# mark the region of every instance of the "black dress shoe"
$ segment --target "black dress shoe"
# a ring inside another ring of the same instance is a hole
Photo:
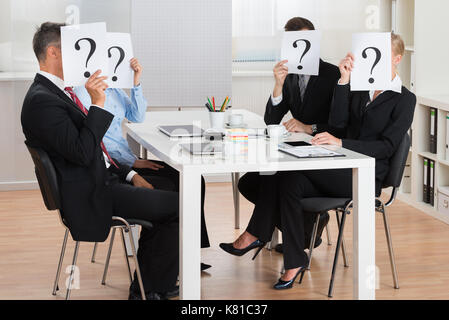
[[[167,300],[167,298],[166,297],[162,297],[160,294],[153,292],[148,292],[150,293],[145,293],[146,300]],[[142,296],[140,292],[136,292],[132,290],[130,290],[128,300],[142,300]]]
[[[255,240],[254,242],[249,245],[245,248],[242,249],[238,249],[233,246],[233,243],[220,243],[220,248],[221,248],[228,253],[237,256],[241,256],[245,254],[253,249],[258,248],[252,259],[253,260],[254,260],[265,245],[265,242],[263,242],[259,240]]]
[[[277,283],[273,286],[274,289],[279,290],[283,290],[287,289],[292,288],[294,282],[299,274],[301,274],[300,278],[299,283],[301,283],[304,275],[305,270],[306,272],[306,267],[304,266],[302,267],[300,267],[296,274],[291,280],[287,281],[285,281],[280,278],[279,279]]]
[[[204,271],[212,267],[211,266],[211,265],[203,263],[201,263],[201,271]]]
[[[161,300],[163,300],[171,298],[174,298],[179,296],[179,286],[176,286],[174,290],[163,293],[158,293],[162,298],[166,298]]]

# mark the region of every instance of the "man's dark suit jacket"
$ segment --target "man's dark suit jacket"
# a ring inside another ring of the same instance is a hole
[[[376,158],[375,170],[376,184],[376,194],[380,193],[381,185],[389,170],[389,161],[401,142],[404,136],[412,124],[416,102],[416,96],[404,87],[402,87],[402,93],[387,91],[379,95],[374,101],[367,105],[370,100],[369,91],[357,91],[351,92],[349,84],[345,85],[337,85],[335,92],[331,111],[329,119],[329,124],[338,128],[343,128],[346,132],[346,138],[342,139],[342,147]]]
[[[131,168],[118,164],[118,169],[111,165],[110,170],[106,169],[102,150],[100,144],[113,118],[112,114],[98,107],[91,106],[87,117],[70,98],[46,77],[37,74],[24,100],[21,117],[22,127],[28,144],[33,147],[40,147],[48,153],[56,169],[61,197],[61,214],[75,241],[91,241],[100,242],[106,239],[110,229],[112,213],[112,201],[108,186],[116,182],[120,179],[124,180]]]
[[[282,102],[278,105],[272,106],[271,96],[267,103],[264,119],[267,125],[272,124],[279,124],[283,117],[290,111],[293,117],[303,123],[308,125],[317,124],[318,133],[327,131],[331,133],[336,134],[332,128],[328,124],[330,108],[335,87],[340,76],[339,70],[336,66],[320,60],[319,69],[319,75],[315,76],[310,76],[304,95],[304,101],[300,101],[299,76],[295,74],[289,74],[286,78],[283,87],[282,93],[283,97]]]

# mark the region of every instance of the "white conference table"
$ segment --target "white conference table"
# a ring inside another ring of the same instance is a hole
[[[341,148],[334,149],[338,152],[345,154],[346,157],[313,159],[299,159],[278,151],[277,146],[278,142],[262,137],[248,139],[247,145],[236,142],[226,142],[225,155],[194,156],[180,147],[179,143],[200,142],[202,138],[170,138],[157,129],[158,125],[193,124],[205,129],[209,128],[209,118],[208,111],[176,111],[148,112],[144,123],[126,124],[128,134],[144,148],[180,172],[180,188],[179,192],[180,208],[179,214],[180,256],[179,282],[181,299],[201,299],[201,280],[200,263],[201,259],[200,242],[200,215],[201,175],[213,173],[258,172],[271,172],[280,171],[353,168],[353,299],[375,299],[375,213],[374,209],[375,163],[373,158]],[[262,117],[246,110],[234,110],[231,112],[243,114],[245,123],[251,128],[266,127]],[[310,136],[303,134],[292,134],[286,140],[309,140]]]

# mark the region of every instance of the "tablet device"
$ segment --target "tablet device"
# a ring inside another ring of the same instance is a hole
[[[203,135],[204,131],[204,130],[196,126],[192,125],[165,125],[163,126],[158,126],[158,129],[165,134],[171,137],[199,137]]]
[[[184,144],[180,144],[181,147],[189,152],[194,155],[211,155],[222,154],[223,150],[223,144],[219,143],[212,143],[208,142],[210,143],[196,143]]]
[[[304,141],[284,141],[285,144],[292,146],[310,146],[310,144]]]

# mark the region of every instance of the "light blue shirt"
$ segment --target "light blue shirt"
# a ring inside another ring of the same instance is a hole
[[[147,106],[147,102],[143,95],[142,87],[140,85],[131,89],[131,99],[122,89],[110,88],[105,90],[106,97],[104,109],[113,114],[114,117],[110,126],[103,139],[106,148],[111,157],[118,160],[122,164],[132,167],[137,158],[129,148],[127,140],[124,138],[122,130],[122,123],[125,118],[132,122],[144,122]],[[72,89],[85,107],[89,109],[91,105],[91,99],[85,87],[76,87]]]

